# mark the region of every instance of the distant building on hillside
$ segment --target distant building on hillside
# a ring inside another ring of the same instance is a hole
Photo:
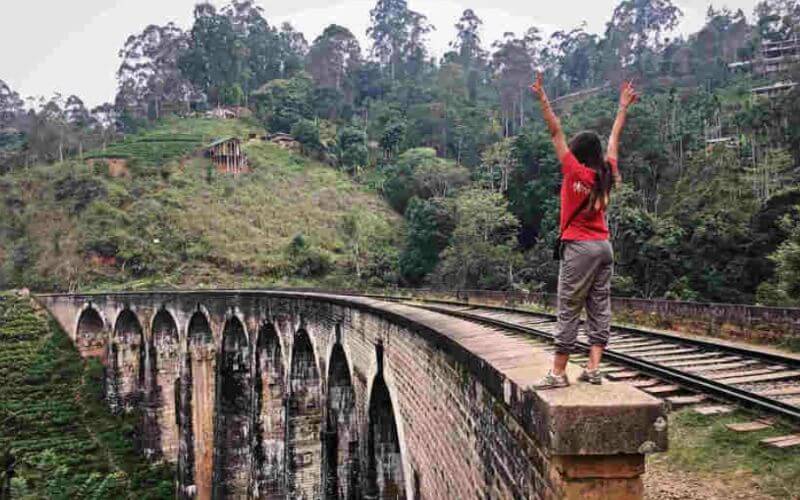
[[[236,118],[236,114],[231,110],[227,108],[222,107],[218,107],[213,109],[206,112],[206,117],[210,118],[227,119],[231,119]]]
[[[263,137],[264,141],[269,142],[276,145],[280,148],[296,152],[300,151],[300,143],[291,135],[279,132],[277,133],[269,134]]]
[[[728,65],[731,70],[739,70],[752,71],[759,74],[769,74],[785,72],[791,69],[793,65],[800,63],[800,38],[796,35],[783,41],[764,41],[761,46],[761,50],[757,58],[751,60],[735,62]]]
[[[780,72],[788,70],[794,64],[800,62],[800,39],[797,35],[787,40],[775,42],[764,42],[762,45],[762,56],[764,67],[766,73]]]
[[[204,152],[204,156],[211,159],[218,172],[237,175],[250,172],[248,159],[242,148],[242,141],[234,136],[217,140],[206,146]]]
[[[712,149],[718,146],[724,146],[731,149],[737,149],[741,146],[739,138],[740,134],[738,128],[732,127],[727,123],[723,122],[723,116],[718,108],[710,117],[704,121],[704,132],[705,142],[708,150]]]
[[[227,119],[244,118],[252,116],[252,112],[248,107],[234,106],[226,106],[224,107],[218,107],[206,112],[206,117],[211,118]]]
[[[752,88],[751,92],[754,98],[761,97],[773,98],[791,90],[798,84],[790,81],[782,81],[767,86]]]

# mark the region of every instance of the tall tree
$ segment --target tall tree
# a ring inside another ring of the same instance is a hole
[[[39,97],[39,112],[31,111],[26,127],[27,137],[27,151],[30,161],[42,161],[46,162],[63,161],[68,151],[68,128],[63,109],[64,103],[63,98],[60,94],[56,93],[48,100]]]
[[[459,58],[459,62],[466,68],[470,68],[474,63],[485,59],[486,53],[481,44],[480,32],[483,22],[472,9],[466,9],[463,13],[455,27],[457,31],[457,39],[451,43],[451,47],[457,51]]]
[[[389,68],[390,78],[395,81],[397,72],[403,61],[404,49],[410,38],[408,26],[410,15],[406,0],[378,0],[377,4],[370,12],[371,25],[367,31],[368,36],[373,40],[373,45],[371,52],[373,56],[380,61],[382,65]]]
[[[345,100],[352,104],[353,92],[351,79],[357,70],[361,62],[361,51],[359,43],[355,37],[348,29],[338,25],[332,24],[316,39],[310,48],[307,67],[315,82],[318,87],[331,88],[346,95]]]
[[[17,92],[13,91],[7,83],[0,79],[0,128],[9,126],[14,122],[16,118],[24,112],[24,101]]]
[[[749,59],[752,55],[752,29],[747,22],[743,12],[739,10],[735,13],[726,8],[717,11],[709,5],[705,26],[697,33],[690,37],[690,43],[692,50],[694,73],[700,81],[725,82],[730,76],[728,64],[740,58]]]
[[[455,127],[458,116],[457,111],[461,108],[466,98],[467,89],[464,84],[464,68],[458,63],[443,63],[439,69],[436,82],[439,100],[431,104],[429,117],[438,118],[438,125],[441,130],[439,151],[442,156],[448,156],[451,129]]]
[[[299,72],[303,70],[304,64],[309,48],[308,42],[303,34],[295,29],[290,23],[284,22],[281,26],[279,34],[281,61],[281,77],[286,78],[294,76]]]
[[[457,52],[457,61],[464,68],[465,82],[471,102],[477,98],[478,86],[483,75],[487,57],[487,52],[482,46],[480,32],[483,22],[472,9],[466,9],[455,26],[458,38],[449,45]]]
[[[241,63],[241,73],[237,82],[227,82],[228,87],[238,85],[242,90],[246,102],[250,93],[271,79],[278,78],[282,75],[280,40],[278,33],[267,22],[263,16],[263,9],[249,0],[235,1],[223,8],[222,12],[229,20],[235,34],[239,41],[230,45],[230,49],[235,51],[232,55],[233,59]]]
[[[66,121],[73,126],[84,127],[90,125],[91,120],[91,116],[89,112],[86,108],[82,100],[77,95],[70,95],[65,102],[64,112]]]
[[[620,70],[639,62],[645,54],[662,49],[663,36],[676,28],[683,12],[669,0],[624,0],[615,8],[611,21],[607,24],[605,44],[606,50],[608,76],[615,74],[619,75]]]
[[[242,81],[243,72],[246,68],[246,45],[243,38],[237,34],[231,17],[218,13],[213,5],[206,3],[195,5],[193,25],[188,49],[182,55],[179,61],[179,66],[183,75],[216,102],[220,104],[220,96],[227,86],[232,86]]]
[[[188,46],[188,39],[185,33],[171,22],[164,26],[150,25],[140,33],[129,37],[119,55],[122,61],[117,72],[119,88],[116,102],[119,106],[129,110],[134,110],[142,115],[148,114],[157,119],[160,115],[164,104],[180,105],[187,107],[193,91],[191,84],[181,73],[178,68],[178,59]]]
[[[540,48],[538,44],[541,40],[537,28],[530,28],[523,37],[519,38],[513,33],[505,33],[503,41],[497,41],[494,45],[495,51],[492,57],[492,62],[495,79],[495,84],[499,93],[504,125],[505,136],[510,136],[517,126],[521,129],[525,124],[525,105],[527,94],[527,89],[532,79],[535,61],[537,55]]]
[[[406,43],[403,49],[403,54],[405,65],[405,75],[417,81],[423,73],[427,62],[428,52],[426,44],[428,34],[436,29],[433,25],[429,23],[427,17],[415,11],[408,11],[408,25],[409,35]]]
[[[232,0],[231,3],[222,8],[221,13],[229,19],[235,32],[241,36],[246,37],[255,28],[259,27],[264,20],[263,15],[263,8],[256,5],[254,1],[250,0]]]
[[[558,93],[572,92],[593,84],[598,78],[597,73],[599,69],[600,59],[597,36],[586,32],[585,24],[577,28],[567,31],[557,31],[552,34],[544,51],[542,64],[546,69],[551,81],[549,83],[556,85]]]
[[[91,109],[91,122],[94,124],[95,132],[99,134],[100,147],[105,150],[107,143],[114,138],[116,130],[116,123],[119,116],[111,103],[104,103]]]
[[[91,114],[86,108],[82,100],[77,95],[70,95],[65,102],[64,111],[64,119],[69,130],[70,142],[77,143],[79,157],[82,157],[83,153],[85,140],[91,131],[91,127],[93,126]]]

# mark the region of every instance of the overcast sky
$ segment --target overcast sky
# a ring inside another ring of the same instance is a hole
[[[190,27],[195,0],[81,0],[75,1],[3,0],[4,23],[0,33],[0,78],[23,96],[34,95],[50,96],[56,90],[65,95],[78,94],[90,107],[113,99],[115,92],[115,72],[119,63],[117,54],[128,35],[139,32],[149,24],[164,24],[171,21],[184,28]],[[410,8],[425,14],[437,29],[430,37],[430,46],[436,55],[441,55],[455,35],[454,25],[465,8],[473,8],[484,21],[483,40],[487,47],[507,31],[520,33],[534,25],[547,32],[574,27],[585,21],[590,31],[601,33],[618,0],[562,0],[555,2],[536,0],[409,0]],[[257,0],[271,25],[289,21],[311,41],[329,24],[336,23],[347,27],[362,40],[362,49],[367,47],[365,32],[369,22],[369,12],[377,0]],[[685,13],[680,32],[691,33],[702,25],[708,5],[742,8],[750,19],[757,0],[673,0]],[[217,0],[213,4],[220,6],[228,2]]]

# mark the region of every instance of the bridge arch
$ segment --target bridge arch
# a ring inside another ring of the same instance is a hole
[[[87,304],[80,313],[77,320],[75,328],[75,336],[77,348],[84,357],[103,357],[105,354],[105,348],[107,341],[107,333],[106,322],[100,312],[90,304]]]
[[[272,323],[266,322],[261,325],[257,334],[255,354],[255,376],[254,385],[255,407],[255,430],[253,480],[253,496],[257,498],[286,498],[285,466],[286,450],[285,444],[286,434],[286,387],[284,358],[280,335]]]
[[[179,485],[184,488],[194,486],[198,499],[210,498],[212,489],[213,459],[214,380],[214,359],[216,349],[208,313],[199,304],[197,309],[191,316],[187,324],[185,340],[185,359],[182,367],[181,382],[180,428],[181,442],[178,470]]]
[[[251,365],[250,347],[244,323],[236,314],[231,314],[224,325],[217,365],[216,396],[216,426],[214,444],[214,471],[213,484],[216,498],[246,496],[249,488],[251,463],[250,448],[252,413]]]
[[[271,291],[165,292],[38,296],[58,321],[76,337],[83,310],[93,306],[107,329],[106,342],[112,342],[118,313],[130,306],[139,316],[145,339],[144,374],[155,380],[162,360],[149,352],[159,336],[154,317],[164,303],[178,320],[181,381],[192,379],[192,391],[185,396],[195,398],[197,347],[206,344],[211,329],[210,367],[213,401],[203,409],[213,422],[213,439],[221,435],[218,411],[227,412],[220,401],[219,378],[223,343],[229,353],[242,347],[249,383],[246,402],[252,406],[243,426],[250,431],[244,443],[246,453],[234,455],[244,476],[241,496],[253,496],[256,423],[256,374],[264,374],[261,364],[266,337],[259,339],[257,332],[267,317],[277,329],[287,393],[286,416],[286,496],[319,498],[324,492],[321,460],[314,464],[314,450],[324,457],[319,431],[309,433],[307,423],[319,426],[327,421],[326,409],[332,405],[341,369],[347,365],[355,393],[358,419],[360,495],[364,497],[403,498],[565,498],[581,494],[588,487],[617,492],[641,491],[639,472],[643,464],[642,449],[663,449],[666,440],[661,403],[629,386],[604,385],[604,406],[571,389],[568,403],[525,388],[545,370],[549,354],[542,348],[533,348],[496,330],[399,303],[386,303],[369,298],[308,292]],[[177,495],[211,498],[210,490],[202,491],[197,478],[186,477]],[[195,400],[183,404],[178,398],[164,402],[184,411],[191,405],[191,431],[196,428]],[[617,470],[622,464],[624,471],[612,478],[591,476],[593,470]],[[218,467],[212,451],[212,479],[228,477]],[[207,303],[214,316],[205,315],[197,302]],[[311,454],[295,453],[304,445],[310,446]],[[334,330],[340,320],[346,335]],[[305,403],[317,395],[317,407]],[[228,336],[239,336],[231,349]],[[507,474],[496,474],[505,467],[514,468]],[[306,383],[302,395],[297,383]],[[573,477],[574,471],[591,477]],[[183,425],[190,420],[180,413]]]
[[[322,497],[321,486],[321,461],[322,447],[320,439],[320,433],[322,425],[322,407],[321,378],[314,347],[307,331],[301,328],[294,337],[289,375],[289,390],[287,410],[287,461],[288,493],[293,498],[318,498]]]
[[[341,327],[337,324],[335,338],[329,358],[328,367],[326,409],[326,418],[323,435],[324,466],[323,479],[326,498],[344,499],[353,498],[360,498],[360,483],[359,438],[355,394],[351,374],[349,360],[341,341]]]
[[[144,352],[145,346],[143,329],[137,315],[127,306],[117,316],[112,334],[107,361],[107,397],[113,413],[120,412],[128,413],[134,410],[140,399],[143,388],[144,367],[145,357]]]
[[[144,379],[147,396],[145,406],[145,429],[152,437],[145,448],[145,453],[153,458],[164,458],[173,462],[177,461],[178,435],[175,401],[176,387],[179,383],[180,369],[179,353],[180,349],[178,326],[173,316],[166,308],[161,308],[155,314],[152,321],[150,340],[148,344],[146,369]]]
[[[376,358],[374,374],[368,385],[366,432],[366,461],[364,465],[364,480],[365,494],[371,498],[394,499],[402,499],[411,498],[409,486],[410,480],[402,421],[398,413],[399,409],[398,402],[394,393],[388,386],[394,384],[392,371],[385,369],[383,352],[384,348],[383,343],[377,343],[376,348]]]

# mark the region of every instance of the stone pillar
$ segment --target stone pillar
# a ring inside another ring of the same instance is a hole
[[[667,450],[667,423],[664,405],[661,401],[627,384],[606,382],[601,386],[577,383],[566,389],[536,392],[523,390],[523,403],[528,409],[523,415],[522,421],[549,462],[547,473],[555,499],[580,500],[641,500],[644,495],[642,476],[645,471],[645,454]],[[550,364],[545,363],[549,356],[541,355],[541,363],[526,371],[526,386],[530,376],[542,376]],[[568,371],[571,380],[576,380],[579,370],[570,364]]]
[[[645,470],[645,456],[641,454],[624,454],[622,455],[567,455],[554,457],[551,472],[553,484],[562,492],[564,500],[604,500],[608,499],[623,500],[637,500],[643,498],[644,490],[641,476]]]

